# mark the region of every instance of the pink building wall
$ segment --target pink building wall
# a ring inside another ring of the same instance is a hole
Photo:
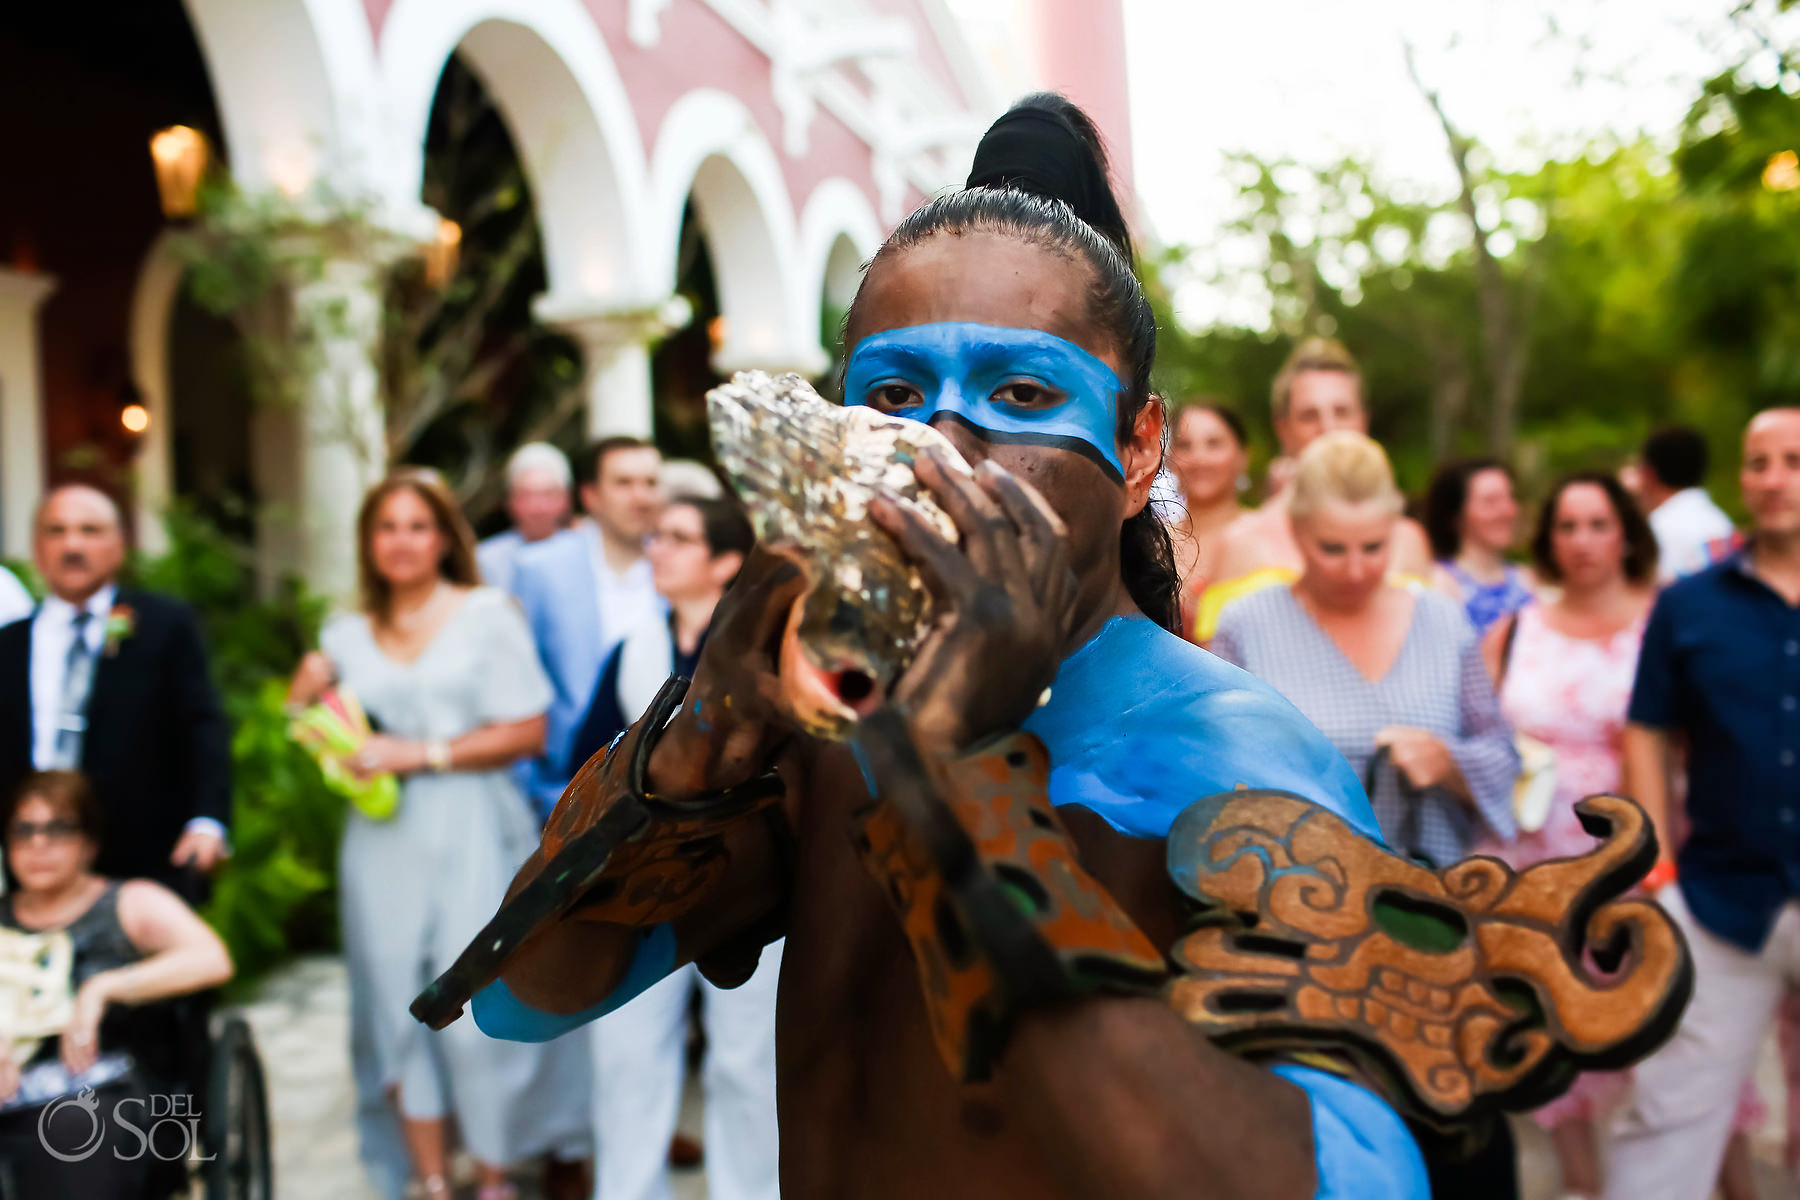
[[[772,146],[782,145],[782,118],[772,94],[769,59],[703,0],[673,0],[659,17],[660,38],[654,46],[640,47],[629,38],[627,0],[582,0],[604,40],[632,102],[634,119],[646,148],[653,147],[668,111],[682,95],[699,86],[721,89],[741,99]],[[1133,173],[1122,0],[1030,0],[1029,56],[1038,76],[1034,86],[1066,92],[1095,117],[1108,141],[1118,182],[1129,193]],[[794,206],[800,207],[820,181],[834,175],[850,179],[876,204],[871,147],[822,105],[812,120],[807,154],[797,157],[781,154],[782,171]],[[913,57],[949,97],[970,111],[982,102],[965,90],[920,0],[870,0],[874,13],[904,19],[915,31]],[[362,0],[372,29],[378,40],[393,0]],[[861,91],[868,83],[852,64],[839,73]],[[994,114],[972,112],[979,120]]]

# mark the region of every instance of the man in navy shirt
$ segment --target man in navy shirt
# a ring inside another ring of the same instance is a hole
[[[1632,1100],[1621,1115],[1609,1163],[1606,1197],[1622,1200],[1704,1200],[1712,1191],[1739,1095],[1785,987],[1800,980],[1800,407],[1764,411],[1747,428],[1740,482],[1754,532],[1748,547],[1720,563],[1672,586],[1656,601],[1645,635],[1625,736],[1626,786],[1653,815],[1668,813],[1670,746],[1679,734],[1688,747],[1687,839],[1675,855],[1676,884],[1658,893],[1689,941],[1696,970],[1695,994],[1675,1038],[1635,1070]],[[1659,819],[1666,855],[1671,849],[1667,819]],[[1652,877],[1671,873],[1662,863]]]

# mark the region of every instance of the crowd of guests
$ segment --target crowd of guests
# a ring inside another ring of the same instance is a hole
[[[777,1195],[773,1020],[781,945],[771,946],[750,981],[728,992],[683,969],[599,1021],[537,1046],[488,1039],[468,1020],[431,1032],[406,1011],[422,984],[444,968],[493,911],[575,770],[641,714],[666,676],[696,660],[713,611],[754,541],[747,520],[706,472],[683,477],[709,494],[671,493],[666,465],[650,442],[614,436],[589,447],[575,469],[549,445],[524,446],[508,464],[510,530],[479,544],[444,484],[428,471],[399,471],[368,493],[357,523],[360,605],[326,623],[319,648],[296,669],[288,701],[298,711],[336,687],[351,692],[376,729],[349,765],[358,775],[398,777],[401,803],[391,818],[351,811],[339,865],[363,1157],[394,1195],[416,1178],[428,1197],[448,1194],[451,1126],[475,1164],[479,1200],[505,1200],[515,1194],[511,1172],[525,1159],[548,1156],[547,1193],[586,1196],[590,1160],[594,1194],[612,1200],[650,1200],[670,1194],[670,1160],[695,1154],[675,1136],[694,1010],[704,1042],[705,1161],[711,1195],[752,1199]],[[571,483],[581,512],[571,521]]]
[[[339,853],[340,914],[351,992],[351,1051],[362,1157],[385,1195],[449,1196],[456,1148],[472,1161],[479,1200],[510,1200],[527,1160],[543,1160],[545,1196],[651,1200],[670,1194],[670,1162],[705,1158],[711,1195],[748,1200],[777,1196],[773,1013],[781,945],[770,946],[749,982],[727,992],[684,970],[596,1024],[540,1046],[490,1040],[466,1020],[432,1032],[408,1015],[411,999],[491,915],[574,769],[640,714],[668,672],[693,666],[716,605],[754,542],[747,520],[706,470],[665,463],[647,441],[612,437],[589,448],[576,470],[550,445],[524,446],[508,464],[509,531],[478,545],[466,518],[434,472],[400,469],[367,493],[356,524],[358,595],[295,668],[287,701],[296,716],[334,690],[353,696],[372,730],[346,765],[359,780],[396,779],[400,803],[380,813],[351,804]],[[0,718],[0,782],[9,890],[0,900],[0,949],[14,1018],[62,992],[54,1028],[0,1039],[0,1200],[66,1194],[131,1200],[181,1187],[182,1164],[101,1151],[68,1163],[50,1153],[38,1121],[57,1100],[92,1093],[103,1106],[196,1088],[177,1059],[205,1030],[205,1009],[169,1003],[217,987],[233,970],[222,943],[189,907],[207,895],[207,875],[229,852],[230,734],[193,612],[171,598],[120,587],[126,537],[118,508],[102,491],[73,485],[49,494],[36,516],[35,560],[48,592],[41,604],[0,571]],[[675,1135],[690,1050],[690,1013],[704,1040],[705,1144]]]
[[[1741,476],[1748,537],[1704,493],[1708,446],[1692,429],[1658,431],[1630,463],[1565,476],[1547,490],[1523,545],[1513,471],[1494,458],[1449,463],[1434,475],[1415,521],[1369,426],[1355,361],[1335,342],[1303,343],[1274,380],[1271,413],[1280,448],[1264,504],[1249,509],[1249,439],[1241,416],[1213,401],[1176,409],[1166,466],[1179,502],[1166,505],[1189,636],[1284,692],[1360,773],[1389,844],[1434,865],[1489,852],[1518,867],[1592,848],[1572,805],[1595,791],[1634,795],[1655,820],[1665,854],[1647,882],[1685,930],[1697,967],[1696,995],[1674,1040],[1629,1075],[1592,1075],[1535,1115],[1553,1136],[1569,1196],[1701,1198],[1718,1182],[1730,1200],[1752,1196],[1742,1132],[1761,1115],[1747,1076],[1800,963],[1800,411],[1763,412],[1745,430]],[[444,483],[428,470],[400,470],[368,492],[355,527],[359,592],[295,669],[287,700],[296,713],[336,690],[353,694],[374,729],[347,765],[360,779],[394,778],[401,801],[390,813],[351,808],[338,864],[361,1144],[372,1174],[391,1195],[447,1196],[455,1147],[473,1159],[479,1200],[510,1200],[521,1163],[543,1159],[546,1195],[648,1200],[664,1197],[694,1031],[703,1046],[709,1193],[724,1200],[777,1196],[773,1024],[779,941],[740,988],[719,989],[688,966],[601,1020],[538,1046],[487,1039],[467,1020],[433,1032],[409,1018],[408,1004],[493,912],[571,775],[642,713],[666,676],[692,671],[716,608],[754,543],[747,519],[706,470],[664,462],[649,441],[614,436],[570,461],[547,444],[522,447],[507,466],[509,531],[479,543]],[[176,602],[118,585],[126,541],[117,507],[93,488],[61,487],[37,513],[35,553],[49,595],[38,605],[0,573],[0,789],[10,893],[0,902],[0,949],[13,956],[66,937],[69,1014],[59,1033],[0,1042],[0,1196],[28,1196],[69,1167],[32,1150],[43,1105],[86,1088],[114,1097],[144,1094],[170,1075],[167,1001],[214,987],[232,972],[224,947],[188,907],[229,848],[229,733],[193,614]],[[81,1195],[139,1196],[150,1166],[95,1155]],[[1511,1195],[1510,1146],[1466,1195]]]
[[[119,511],[105,493],[72,485],[48,494],[36,513],[33,556],[48,595],[35,606],[9,573],[0,582],[0,602],[14,604],[0,633],[0,832],[4,833],[7,892],[0,900],[0,956],[7,964],[9,1026],[0,1042],[0,1196],[10,1200],[63,1195],[132,1200],[185,1185],[186,1164],[149,1153],[109,1116],[125,1104],[141,1117],[151,1096],[193,1092],[186,1054],[206,1033],[204,1005],[178,1003],[227,981],[234,969],[222,941],[189,907],[205,895],[205,876],[227,852],[231,797],[229,731],[193,612],[173,600],[118,584],[126,544]],[[56,1105],[77,1098],[96,1106],[100,1139],[85,1155],[72,1156],[90,1131],[80,1105]]]
[[[1652,434],[1633,461],[1564,476],[1548,489],[1523,548],[1513,471],[1494,458],[1448,463],[1434,475],[1422,505],[1423,530],[1409,524],[1385,454],[1370,438],[1355,361],[1335,342],[1300,345],[1274,382],[1272,415],[1282,455],[1271,468],[1272,495],[1258,510],[1241,510],[1246,444],[1241,417],[1213,402],[1177,410],[1169,465],[1185,501],[1172,521],[1190,637],[1277,686],[1361,769],[1387,841],[1402,851],[1441,866],[1471,853],[1493,853],[1517,867],[1594,848],[1572,807],[1584,795],[1616,791],[1640,800],[1656,824],[1664,856],[1644,884],[1680,923],[1696,958],[1696,994],[1676,1037],[1629,1076],[1594,1074],[1534,1115],[1554,1139],[1567,1196],[1702,1198],[1717,1184],[1729,1200],[1754,1197],[1744,1133],[1763,1116],[1748,1076],[1784,997],[1800,973],[1800,597],[1800,409],[1762,412],[1745,429],[1740,484],[1751,527],[1742,536],[1704,490],[1708,446],[1699,432],[1678,426]],[[1466,1194],[1511,1196],[1510,1149]]]

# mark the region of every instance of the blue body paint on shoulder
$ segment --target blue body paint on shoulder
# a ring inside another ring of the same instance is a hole
[[[1282,1064],[1272,1070],[1307,1093],[1312,1112],[1316,1181],[1315,1200],[1431,1200],[1426,1168],[1416,1142],[1400,1117],[1379,1097],[1356,1083],[1316,1069]]]
[[[500,979],[475,994],[470,1005],[474,1022],[485,1035],[500,1040],[535,1043],[551,1040],[618,1009],[668,975],[676,963],[676,939],[671,925],[661,924],[644,931],[625,975],[604,1001],[574,1014],[553,1014],[535,1008],[518,999]]]
[[[1269,685],[1141,617],[1116,617],[1061,664],[1048,699],[1023,726],[1043,739],[1051,759],[1050,793],[1053,804],[1089,807],[1120,832],[1139,837],[1164,837],[1177,815],[1195,800],[1242,786],[1290,791],[1329,809],[1372,838],[1380,837],[1373,811],[1355,772],[1320,731]]]

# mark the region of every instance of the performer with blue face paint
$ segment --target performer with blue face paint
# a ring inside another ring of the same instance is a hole
[[[1059,1195],[1422,1196],[1418,1154],[1395,1113],[1343,1075],[1290,1066],[1275,1072],[1212,1048],[1153,994],[1187,914],[1164,865],[1164,835],[1194,799],[1242,786],[1284,788],[1317,801],[1370,835],[1376,828],[1357,779],[1326,741],[1271,689],[1176,637],[1177,585],[1166,534],[1145,505],[1161,456],[1163,410],[1148,391],[1155,329],[1125,254],[1126,236],[1084,115],[1048,96],[1015,109],[983,143],[988,183],[915,213],[875,258],[849,319],[845,400],[931,423],[978,469],[973,483],[922,462],[918,471],[965,533],[959,547],[926,532],[896,506],[877,504],[874,516],[914,555],[952,613],[859,739],[883,805],[913,787],[918,756],[957,756],[990,735],[1023,728],[1048,750],[1048,796],[1095,893],[1074,903],[1103,902],[1123,993],[1007,1014],[1007,1038],[950,1038],[911,978],[921,948],[904,937],[888,904],[893,882],[873,860],[885,835],[858,768],[843,748],[794,739],[758,681],[800,582],[789,567],[759,555],[724,604],[686,702],[646,756],[644,787],[656,795],[716,794],[775,761],[788,788],[785,802],[722,831],[723,877],[698,906],[635,910],[625,929],[616,903],[538,931],[473,1007],[485,1030],[534,1039],[605,1014],[683,960],[720,979],[743,973],[764,941],[787,932],[778,1032],[785,1197]],[[1093,225],[1027,192],[1083,196]],[[933,1041],[963,1077],[992,1073],[985,1083],[959,1083],[931,1051]],[[527,891],[550,856],[539,853],[514,889]],[[977,593],[993,606],[992,620],[966,619]],[[605,768],[618,774],[637,745],[628,738]],[[1031,163],[1061,182],[1018,178]]]
[[[1161,458],[1164,412],[1149,390],[1156,335],[1091,123],[1060,96],[1017,105],[984,139],[969,189],[934,201],[901,224],[873,260],[847,320],[846,401],[931,423],[976,468],[970,478],[925,458],[915,468],[962,535],[952,544],[892,499],[869,511],[916,562],[940,613],[926,642],[846,748],[801,737],[781,704],[775,652],[803,583],[796,568],[766,553],[754,554],[718,612],[691,686],[673,680],[647,717],[577,775],[502,911],[464,958],[497,964],[499,979],[474,998],[476,1021],[497,1037],[543,1038],[612,1010],[678,963],[693,961],[715,983],[747,978],[764,943],[787,935],[777,1022],[783,1196],[796,1200],[848,1197],[1313,1197],[1421,1200],[1429,1193],[1419,1147],[1371,1073],[1322,1031],[1339,1007],[1299,1022],[1279,1051],[1235,1055],[1175,1012],[1168,983],[1187,968],[1195,900],[1210,895],[1192,830],[1266,788],[1305,815],[1285,834],[1233,852],[1308,890],[1341,888],[1344,868],[1318,850],[1383,855],[1360,783],[1322,735],[1268,687],[1176,636],[1178,586],[1166,532],[1146,504]],[[469,976],[445,976],[413,1009],[433,1024],[454,1019]],[[1306,957],[1265,936],[1260,953],[1277,979]]]

